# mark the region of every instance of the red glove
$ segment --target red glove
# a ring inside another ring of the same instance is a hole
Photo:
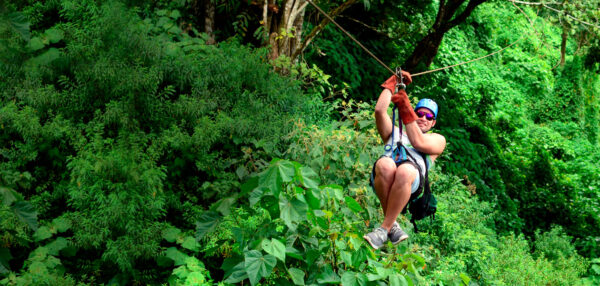
[[[389,89],[390,90],[393,95],[395,91],[395,89],[396,83],[400,81],[397,77],[396,75],[393,75],[385,81],[381,86],[385,89]],[[403,82],[405,85],[409,85],[412,81],[411,74],[405,71],[402,71]]]
[[[418,117],[415,113],[408,98],[405,90],[401,89],[397,93],[393,95],[391,99],[398,109],[400,117],[405,125],[412,122],[416,121]]]

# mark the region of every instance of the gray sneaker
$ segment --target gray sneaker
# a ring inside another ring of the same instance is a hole
[[[388,239],[388,235],[387,230],[381,227],[380,227],[378,228],[377,228],[373,231],[363,236],[363,237],[374,249],[378,249],[384,245],[387,241]]]
[[[406,240],[409,236],[402,230],[397,222],[394,222],[394,223],[391,228],[389,234],[388,232],[388,237],[389,239],[394,245],[399,243],[404,240]]]

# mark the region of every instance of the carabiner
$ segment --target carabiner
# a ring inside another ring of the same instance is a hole
[[[396,94],[399,90],[400,89],[405,90],[406,86],[403,82],[403,79],[401,67],[397,67],[396,70],[396,81],[395,92]],[[400,81],[398,83],[398,79],[399,77]]]

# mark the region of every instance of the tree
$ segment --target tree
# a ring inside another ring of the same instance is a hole
[[[330,22],[327,18],[323,18],[318,25],[317,24],[303,40],[302,35],[304,22],[304,18],[309,1],[305,0],[285,0],[281,1],[269,0],[264,0],[262,4],[262,22],[265,36],[267,39],[266,43],[270,46],[270,58],[275,59],[283,55],[287,56],[294,60],[322,30]],[[335,17],[339,15],[345,10],[358,1],[356,0],[346,0],[328,13],[331,17]],[[281,2],[278,6],[277,2]],[[324,3],[329,6],[329,3]]]
[[[421,65],[426,67],[430,66],[438,51],[440,45],[445,33],[465,20],[477,6],[485,2],[486,0],[458,0],[440,0],[436,19],[429,32],[424,38],[419,41],[412,53],[406,60],[403,66],[406,70],[413,71]],[[460,9],[466,1],[468,3],[464,9]]]

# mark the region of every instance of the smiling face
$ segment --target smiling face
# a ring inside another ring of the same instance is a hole
[[[418,118],[416,122],[418,126],[421,130],[424,133],[428,131],[435,125],[436,121],[433,114],[430,109],[424,108],[423,107],[418,109],[414,112],[416,113]]]

